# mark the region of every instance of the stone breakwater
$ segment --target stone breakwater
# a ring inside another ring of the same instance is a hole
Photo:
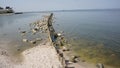
[[[76,56],[72,54],[73,55],[68,55],[67,53],[69,53],[71,54],[71,49],[67,48],[70,46],[67,42],[63,34],[65,32],[62,32],[64,31],[57,33],[53,27],[52,22],[53,24],[53,14],[48,15],[50,16],[45,16],[40,20],[29,24],[30,28],[30,31],[25,31],[20,29],[22,28],[19,28],[19,31],[22,38],[21,41],[23,41],[23,43],[26,43],[33,47],[23,50],[19,48],[18,50],[17,48],[18,54],[16,55],[11,55],[7,50],[0,48],[0,68],[96,68],[89,65],[85,64],[79,62],[79,56]],[[46,35],[45,39],[39,38],[38,37],[35,39],[28,38],[25,36],[29,34],[27,33],[30,33],[32,37],[33,36],[40,33],[46,34]],[[39,42],[39,41],[44,41],[40,43]],[[72,58],[69,57],[73,56],[72,57]]]

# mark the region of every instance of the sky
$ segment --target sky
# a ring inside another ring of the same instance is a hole
[[[10,6],[16,11],[40,11],[55,10],[64,10],[79,9],[107,9],[120,8],[120,0],[0,0],[0,5],[1,7]]]

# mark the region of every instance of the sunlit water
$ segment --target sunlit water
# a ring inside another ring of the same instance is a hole
[[[99,63],[103,63],[109,65],[118,67],[119,65],[120,67],[120,59],[119,61],[120,55],[120,11],[79,11],[75,12],[56,12],[54,13],[55,17],[55,22],[54,27],[57,32],[64,31],[65,36],[69,42],[73,47],[75,52],[82,57],[83,57],[83,59],[89,62]],[[33,22],[40,19],[42,15],[45,15],[42,13],[32,13],[30,14],[12,15],[1,15],[0,18],[0,47],[8,50],[17,51],[17,48],[24,47],[28,46],[30,44],[26,44],[21,41],[22,39],[22,38],[19,32],[19,28],[22,30],[29,30],[29,23]],[[33,39],[37,37],[43,37],[39,34],[31,38],[31,36],[27,36],[27,38]]]

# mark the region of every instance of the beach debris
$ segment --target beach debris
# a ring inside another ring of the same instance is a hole
[[[101,63],[97,63],[96,67],[99,68],[104,68],[104,65]]]
[[[24,39],[21,41],[25,42],[28,42],[28,39]]]

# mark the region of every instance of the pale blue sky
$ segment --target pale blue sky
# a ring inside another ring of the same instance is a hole
[[[0,0],[0,6],[4,7],[8,5],[9,6],[13,7],[15,10],[16,11],[39,11],[54,10],[61,10],[76,9],[103,9],[116,8],[120,8],[120,0]]]

